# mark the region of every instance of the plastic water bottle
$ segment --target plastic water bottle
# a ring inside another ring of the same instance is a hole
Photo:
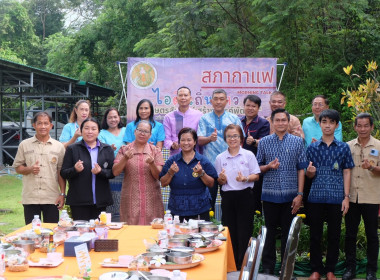
[[[5,272],[5,253],[2,247],[0,247],[0,276],[3,276]]]
[[[172,280],[182,280],[181,273],[180,275],[180,270],[174,270],[171,278],[169,279]]]
[[[173,224],[176,225],[180,223],[180,220],[178,215],[175,215],[173,220]]]
[[[32,229],[34,230],[41,229],[41,221],[39,217],[39,215],[34,215],[34,219],[32,221]]]
[[[173,217],[170,210],[167,210],[165,215],[164,216],[164,221],[165,225],[170,224],[174,223],[173,222]]]
[[[166,230],[161,230],[163,231],[159,231],[159,247],[165,249],[167,249],[168,245],[168,234]]]
[[[67,210],[62,210],[60,218],[60,221],[65,221],[69,219],[69,214],[68,216]]]

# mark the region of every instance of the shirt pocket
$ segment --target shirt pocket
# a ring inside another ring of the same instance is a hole
[[[58,153],[54,152],[49,152],[48,157],[48,165],[53,166],[51,167],[56,167],[58,164]]]
[[[24,152],[24,154],[25,162],[26,166],[30,166],[34,165],[36,161],[35,152],[34,150],[28,150]]]

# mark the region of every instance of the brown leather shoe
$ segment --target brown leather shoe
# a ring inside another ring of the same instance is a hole
[[[320,280],[321,278],[320,274],[317,272],[313,272],[309,278],[308,280]]]
[[[337,279],[333,272],[328,272],[326,276],[328,277],[325,279],[330,280],[337,280]]]

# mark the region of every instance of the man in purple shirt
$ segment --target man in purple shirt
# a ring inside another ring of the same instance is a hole
[[[185,86],[181,86],[177,91],[177,101],[179,106],[177,110],[169,113],[165,116],[163,123],[165,131],[165,135],[164,146],[170,150],[170,156],[174,155],[180,152],[178,140],[178,133],[182,128],[187,127],[193,128],[197,132],[199,121],[203,114],[198,110],[190,108],[190,103],[192,99],[191,94],[191,90]]]

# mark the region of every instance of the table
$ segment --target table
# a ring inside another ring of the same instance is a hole
[[[107,268],[101,267],[100,263],[106,258],[116,258],[120,255],[137,255],[145,252],[145,247],[142,239],[154,238],[157,239],[158,229],[153,229],[149,226],[133,226],[127,225],[119,230],[109,230],[109,239],[119,239],[119,252],[97,252],[91,251],[90,254],[92,265],[91,279],[97,279],[103,273],[111,271],[126,271],[126,268]],[[187,273],[187,279],[194,280],[227,280],[227,272],[236,271],[236,268],[228,228],[222,233],[227,237],[227,241],[220,246],[218,250],[212,252],[204,253],[205,260],[197,266],[193,268],[182,270]],[[22,279],[39,276],[63,276],[61,275],[79,276],[79,270],[75,257],[65,257],[63,263],[55,268],[48,268],[30,267],[26,272],[9,272],[7,268],[4,276],[7,280],[14,279]],[[10,234],[10,235],[30,229],[30,224]],[[40,253],[37,249],[34,255],[40,258],[46,257],[46,253]],[[50,228],[54,228],[57,224],[42,224],[42,227]],[[63,252],[64,247],[62,245],[57,248],[57,252]]]

